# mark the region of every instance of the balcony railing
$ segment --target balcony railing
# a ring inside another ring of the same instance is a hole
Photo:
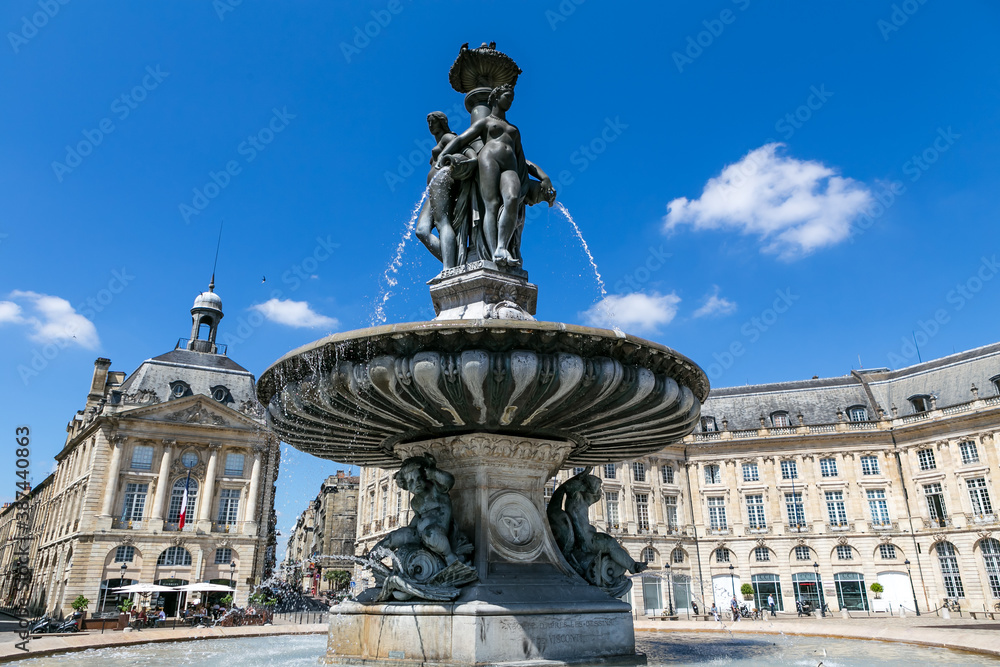
[[[785,524],[786,532],[791,533],[803,533],[812,531],[812,526],[809,524],[803,524],[791,525]]]
[[[893,531],[898,530],[898,524],[895,522],[885,521],[887,522],[868,522],[868,526],[870,530],[875,531]]]
[[[978,524],[989,524],[996,523],[997,519],[995,514],[971,514],[970,517],[972,522]]]
[[[833,532],[838,532],[849,531],[852,527],[851,523],[847,522],[832,522],[827,524],[828,531]]]
[[[146,527],[146,520],[131,520],[120,518],[116,518],[112,520],[112,529],[134,530],[141,529]]]
[[[175,532],[180,530],[179,523],[177,522],[165,522],[163,526],[163,531],[168,532]]]
[[[211,528],[211,532],[222,533],[229,533],[231,532],[236,533],[240,531],[244,522],[238,522],[228,523],[213,521]]]
[[[746,526],[744,531],[746,535],[766,534],[770,534],[772,530],[771,526]]]
[[[713,527],[709,528],[709,534],[714,535],[731,535],[733,532],[731,525],[726,527]]]
[[[943,518],[927,518],[923,519],[926,528],[944,528],[953,525],[953,522],[950,517],[945,517]]]

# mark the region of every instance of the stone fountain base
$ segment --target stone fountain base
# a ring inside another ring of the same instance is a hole
[[[402,602],[371,604],[350,601],[331,608],[327,664],[370,665],[446,665],[645,664],[644,656],[636,655],[631,607],[586,582],[572,570],[559,551],[545,517],[543,486],[561,467],[574,447],[574,443],[481,432],[395,445],[394,453],[400,460],[430,452],[439,466],[457,479],[451,493],[455,521],[475,547],[471,563],[480,580],[463,588],[460,597],[452,603],[422,603]]]

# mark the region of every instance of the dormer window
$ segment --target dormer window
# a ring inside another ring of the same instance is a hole
[[[868,414],[867,409],[863,406],[853,406],[847,409],[848,418],[852,422],[863,422],[868,421]]]
[[[225,403],[232,400],[229,391],[225,386],[220,385],[212,388],[211,393],[213,399],[221,403]]]
[[[918,396],[913,396],[908,399],[915,413],[919,413],[928,412],[930,409],[930,396],[926,395],[916,395]]]
[[[773,427],[786,427],[790,426],[790,423],[788,413],[783,411],[779,411],[771,414],[771,419]]]
[[[711,416],[702,416],[701,419],[701,424],[702,432],[714,432],[718,431],[716,423],[715,418]]]
[[[990,380],[994,388],[995,393],[1000,396],[1000,374],[991,378]]]
[[[178,380],[170,383],[171,392],[171,398],[174,399],[192,395],[191,387],[185,382]]]

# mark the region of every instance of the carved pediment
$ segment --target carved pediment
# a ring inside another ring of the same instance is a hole
[[[171,421],[187,423],[210,424],[218,426],[227,426],[229,422],[220,415],[211,410],[207,409],[203,404],[199,403],[185,409],[170,413],[164,416],[166,420]]]

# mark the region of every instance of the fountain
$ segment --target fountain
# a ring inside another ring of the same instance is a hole
[[[638,664],[630,605],[618,599],[632,584],[627,574],[644,570],[611,536],[596,531],[587,520],[587,507],[600,497],[600,483],[587,466],[633,459],[655,452],[693,431],[710,385],[703,371],[690,360],[667,347],[615,331],[534,320],[538,288],[529,282],[519,247],[526,206],[555,202],[556,193],[544,171],[523,155],[518,129],[506,120],[520,70],[511,58],[487,44],[473,50],[464,45],[450,71],[451,85],[464,96],[471,126],[459,135],[449,129],[443,113],[431,113],[427,123],[438,142],[414,233],[442,263],[442,272],[428,283],[437,317],[433,321],[381,326],[329,336],[283,356],[262,375],[257,389],[272,428],[290,445],[320,457],[358,465],[397,469],[397,484],[412,494],[413,522],[388,534],[371,558],[378,586],[332,609],[326,662],[351,665],[593,663]],[[561,467],[585,468],[560,487],[547,508],[542,487]]]

